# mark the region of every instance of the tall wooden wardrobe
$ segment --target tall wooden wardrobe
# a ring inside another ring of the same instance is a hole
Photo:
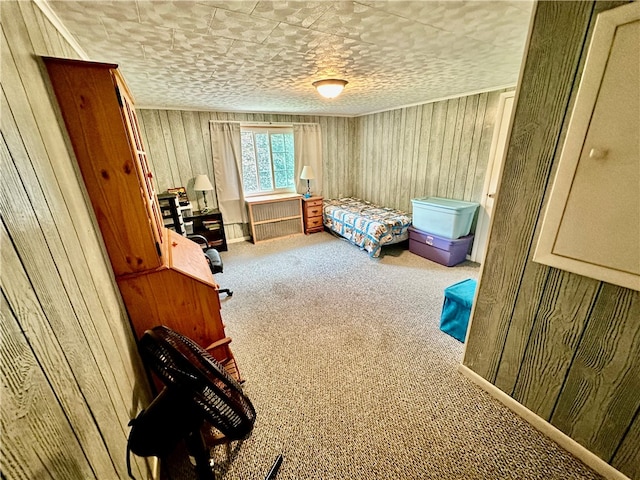
[[[134,332],[138,338],[149,328],[162,324],[192,339],[225,365],[236,380],[240,377],[221,318],[218,288],[200,246],[164,226],[155,192],[153,179],[142,143],[131,95],[116,65],[47,57],[43,57],[79,165]]]

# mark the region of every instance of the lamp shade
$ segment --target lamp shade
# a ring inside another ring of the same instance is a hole
[[[326,98],[334,98],[338,96],[342,91],[348,82],[346,80],[336,79],[326,79],[313,82],[312,84],[317,90],[320,95]]]
[[[207,175],[198,175],[195,177],[194,186],[194,190],[199,191],[208,191],[213,190],[213,187]]]
[[[315,179],[315,175],[311,166],[304,166],[300,176],[300,178],[304,180],[308,180]]]

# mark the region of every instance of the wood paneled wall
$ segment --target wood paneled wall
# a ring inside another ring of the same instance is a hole
[[[640,293],[535,263],[531,261],[551,184],[577,91],[590,37],[597,14],[622,2],[540,2],[535,11],[533,30],[521,84],[489,241],[489,247],[482,274],[464,360],[465,365],[632,479],[640,478]]]
[[[358,118],[358,136],[359,154],[355,158],[353,181],[353,191],[355,196],[387,206],[411,212],[411,199],[429,196],[437,196],[479,202],[484,183],[499,98],[501,90],[368,115]]]
[[[0,149],[2,163],[0,307],[2,391],[2,475],[8,478],[126,478],[124,459],[129,418],[149,401],[149,393],[125,311],[113,279],[98,230],[42,68],[35,55],[78,56],[32,2],[0,1],[2,19]],[[463,363],[633,479],[640,476],[640,293],[530,262],[544,205],[584,58],[596,12],[614,6],[609,2],[541,2],[535,11],[535,23],[487,255],[467,347]],[[145,139],[160,190],[183,185],[191,189],[194,175],[205,172],[212,178],[208,121],[225,119],[262,122],[319,122],[323,129],[326,197],[353,195],[408,210],[411,198],[433,194],[477,201],[481,189],[499,92],[494,92],[351,119],[328,117],[141,110]],[[144,478],[146,464],[136,459],[133,473]]]
[[[149,387],[137,353],[132,331],[106,256],[98,228],[58,115],[54,96],[50,94],[46,72],[37,56],[46,55],[78,58],[77,54],[33,2],[1,1],[0,5],[2,38],[0,83],[2,87],[0,126],[2,137],[0,144],[2,175],[0,202],[2,221],[0,228],[1,261],[0,366],[2,373],[1,412],[2,448],[0,469],[3,478],[111,479],[127,477],[125,458],[129,420],[150,401]],[[147,463],[134,458],[133,469],[137,478],[146,478]]]
[[[426,196],[439,196],[479,202],[484,183],[499,97],[502,90],[352,118],[263,114],[250,114],[190,111],[139,110],[141,126],[159,191],[176,186],[186,186],[190,200],[202,198],[193,191],[194,175],[205,173],[215,182],[212,169],[209,124],[210,120],[225,120],[265,122],[313,122],[321,124],[323,139],[324,197],[329,198],[352,195],[387,206],[411,211],[411,199]],[[226,226],[228,238],[233,239],[248,235],[247,226]],[[214,193],[210,192],[207,197],[208,205],[217,205]]]
[[[215,186],[215,179],[213,172],[209,125],[211,120],[222,120],[250,122],[297,123],[319,123],[322,130],[324,176],[323,185],[325,198],[350,195],[351,189],[352,164],[355,153],[354,136],[355,118],[293,115],[165,110],[138,109],[143,138],[151,163],[151,168],[155,175],[158,191],[162,192],[171,187],[185,186],[194,208],[199,210],[198,201],[203,208],[202,194],[193,190],[194,177],[199,174],[206,174]],[[249,235],[248,225],[224,225],[229,240]],[[209,206],[217,206],[217,200],[214,192],[207,192],[207,201]]]

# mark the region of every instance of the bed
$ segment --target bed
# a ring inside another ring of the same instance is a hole
[[[379,257],[382,246],[403,241],[408,238],[408,229],[411,224],[412,219],[410,215],[402,211],[383,207],[355,198],[328,199],[324,200],[323,213],[323,224],[331,231],[345,238],[350,242],[368,252],[370,257]]]

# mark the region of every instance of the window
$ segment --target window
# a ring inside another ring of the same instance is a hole
[[[294,150],[293,131],[292,127],[241,127],[242,171],[244,195],[249,196],[259,194],[282,192],[295,192]]]

